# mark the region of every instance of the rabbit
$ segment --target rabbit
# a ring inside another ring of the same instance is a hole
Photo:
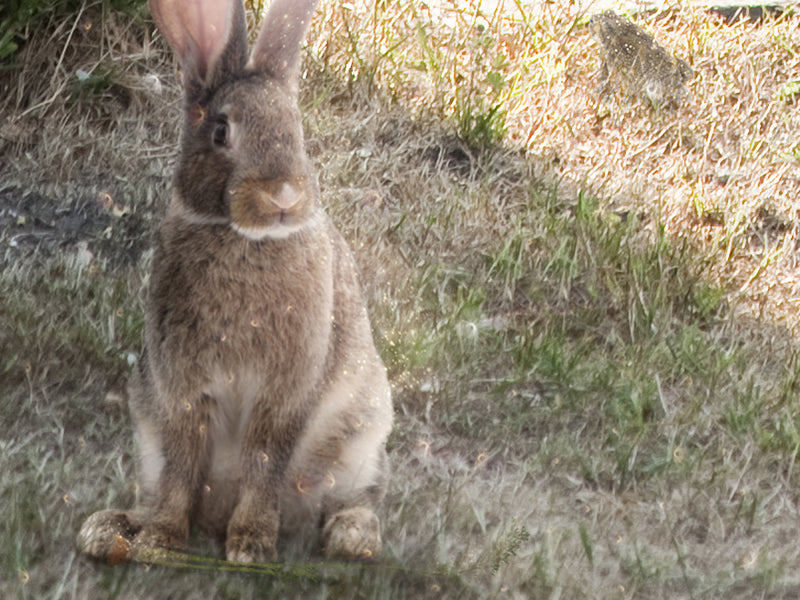
[[[387,372],[375,348],[353,258],[343,238],[320,207],[318,186],[304,147],[297,93],[300,50],[317,0],[273,0],[250,53],[243,0],[150,0],[150,8],[160,31],[181,62],[185,100],[185,120],[170,203],[156,236],[146,309],[145,348],[128,384],[129,408],[138,449],[139,491],[135,510],[103,510],[87,518],[76,539],[81,552],[108,562],[135,560],[161,550],[184,551],[192,526],[224,543],[227,560],[245,563],[275,560],[278,533],[318,521],[324,554],[351,560],[373,559],[381,550],[380,524],[375,512],[386,491],[388,476],[386,443],[394,418]]]

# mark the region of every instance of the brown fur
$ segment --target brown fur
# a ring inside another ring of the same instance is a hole
[[[187,115],[172,201],[157,236],[146,314],[146,350],[130,383],[130,409],[139,448],[140,498],[136,511],[100,511],[86,521],[77,539],[81,550],[100,559],[119,559],[120,549],[129,543],[131,559],[139,549],[183,549],[192,525],[224,541],[229,559],[246,562],[274,559],[278,531],[308,519],[321,519],[326,553],[351,558],[374,558],[382,547],[374,508],[384,495],[388,471],[384,445],[393,418],[386,371],[375,351],[353,261],[346,244],[319,207],[313,173],[305,157],[293,75],[280,66],[294,63],[314,1],[297,6],[290,0],[277,0],[265,19],[264,31],[275,31],[278,14],[296,42],[292,57],[272,49],[259,37],[251,66],[230,58],[242,55],[243,11],[238,0],[228,6],[230,36],[224,48],[202,45],[203,14],[218,15],[215,0],[152,0],[157,23],[183,61],[187,101]],[[199,24],[184,24],[179,17],[191,2],[200,15]],[[217,144],[215,128],[223,121],[228,128],[228,144]],[[262,62],[280,57],[281,65]]]

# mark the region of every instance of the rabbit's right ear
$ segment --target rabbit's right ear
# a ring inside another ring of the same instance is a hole
[[[273,0],[265,17],[251,56],[251,63],[255,69],[272,77],[283,84],[296,95],[296,81],[302,44],[319,0]]]
[[[248,59],[247,27],[242,0],[149,0],[149,7],[160,31],[178,57],[182,65],[184,86],[188,103],[196,102],[203,90],[213,89],[222,83],[231,79],[244,68]]]

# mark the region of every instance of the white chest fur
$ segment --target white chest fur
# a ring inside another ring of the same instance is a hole
[[[211,457],[210,470],[212,479],[219,481],[238,478],[242,439],[253,408],[263,390],[263,378],[253,368],[243,367],[233,371],[225,371],[219,370],[213,373],[210,384],[205,391],[211,400],[209,411],[209,431],[211,447]]]

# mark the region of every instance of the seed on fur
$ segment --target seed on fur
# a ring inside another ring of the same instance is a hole
[[[292,305],[288,305],[286,309],[286,313],[289,314],[293,313],[295,310],[293,306]]]
[[[26,569],[21,569],[19,573],[19,580],[20,584],[24,586],[28,584],[30,581],[30,576]]]
[[[259,457],[260,461],[264,464],[267,464],[269,461],[269,456],[264,452],[260,452]]]
[[[226,382],[227,384],[231,384],[235,381],[235,376],[233,372],[229,371],[226,376]]]
[[[192,406],[191,402],[187,401],[185,401],[183,406],[186,413],[191,412],[192,408]]]
[[[255,319],[251,319],[250,323],[251,327],[255,328],[259,328],[261,327],[261,323],[260,320],[253,318]]]
[[[227,341],[227,334],[225,333],[221,333],[218,338],[219,342],[223,343]]]
[[[477,467],[482,465],[488,458],[488,453],[484,451],[480,451],[476,457],[475,462],[475,466]]]
[[[333,489],[336,485],[336,481],[334,476],[329,470],[326,474],[326,479],[328,486],[329,489]]]
[[[200,434],[203,435],[205,434],[207,430],[207,426],[204,424],[200,424],[198,429]]]
[[[368,549],[366,549],[363,553],[362,551],[361,557],[362,559],[367,560],[372,558],[373,554],[372,550]]]
[[[356,429],[360,429],[364,424],[364,422],[362,418],[359,418],[355,421],[354,426]]]
[[[301,495],[306,495],[310,491],[310,487],[306,479],[303,477],[297,476],[295,484],[297,492]]]
[[[202,490],[204,494],[210,494],[211,490],[211,486],[207,484],[204,484]]]
[[[69,493],[65,493],[62,497],[63,502],[68,506],[72,506],[73,500]]]

